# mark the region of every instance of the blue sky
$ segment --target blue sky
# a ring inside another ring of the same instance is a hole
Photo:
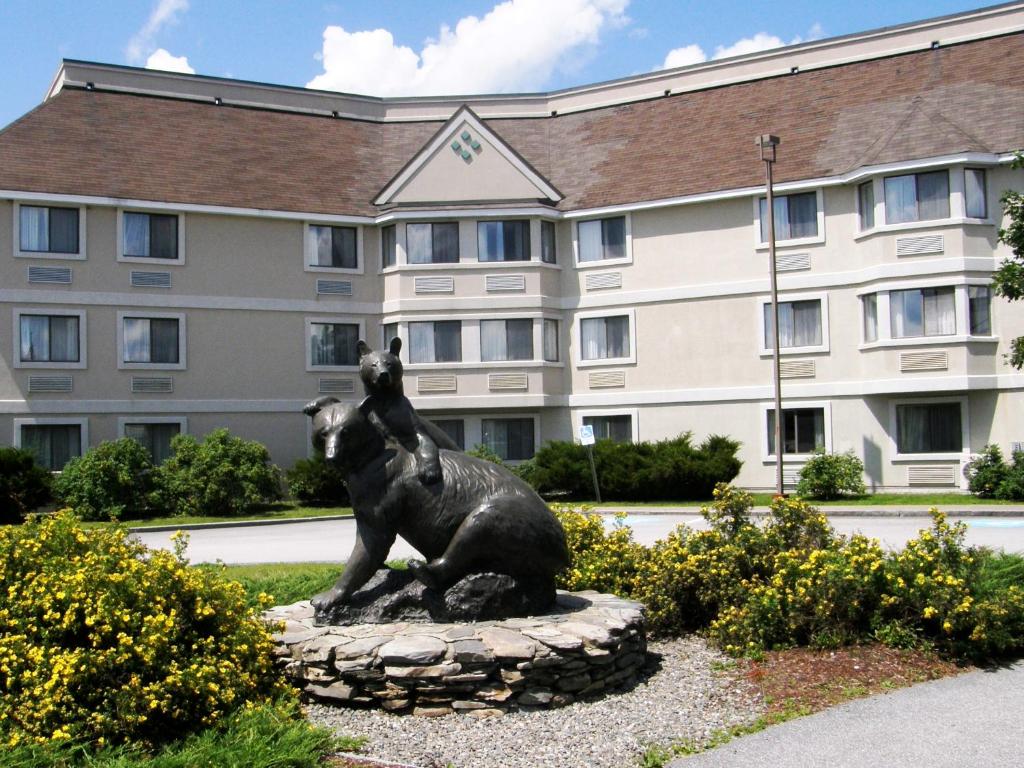
[[[979,3],[954,0],[866,0],[856,3],[804,0],[695,2],[680,0],[452,0],[315,1],[311,0],[135,0],[0,0],[0,127],[10,122],[40,103],[62,57],[154,67],[282,84],[388,95],[546,90],[613,78],[781,44],[850,33],[977,8]]]

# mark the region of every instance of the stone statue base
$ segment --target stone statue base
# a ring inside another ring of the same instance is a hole
[[[377,571],[371,579],[344,604],[314,613],[314,622],[317,626],[391,623],[403,621],[414,622],[450,622],[479,621],[542,614],[555,604],[555,586],[550,580],[528,580],[495,573],[470,574],[445,591],[430,588],[415,579],[411,571],[384,568]]]
[[[263,614],[268,621],[284,622],[283,631],[275,635],[277,663],[309,699],[340,706],[376,707],[395,712],[431,716],[459,713],[475,717],[499,716],[510,709],[527,710],[563,706],[576,700],[594,698],[633,685],[646,660],[645,612],[639,603],[596,592],[558,593],[552,608],[543,615],[473,622],[423,622],[367,623],[344,626],[316,626],[310,601],[274,608]],[[383,579],[396,577],[378,574]]]

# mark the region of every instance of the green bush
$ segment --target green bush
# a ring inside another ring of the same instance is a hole
[[[970,460],[964,469],[964,474],[968,482],[968,487],[971,493],[983,498],[995,498],[1002,482],[1006,479],[1008,468],[1003,459],[1001,451],[997,445],[989,444],[984,447],[979,455]]]
[[[594,460],[603,499],[634,501],[697,499],[710,498],[716,483],[731,481],[739,472],[742,463],[735,457],[740,444],[728,438],[712,435],[696,448],[689,432],[672,439],[658,442],[618,443],[608,440],[599,440],[593,447]],[[593,483],[586,448],[573,442],[548,442],[535,455],[529,478],[540,493],[550,495],[557,494],[576,499],[593,498]]]
[[[188,567],[183,556],[184,540],[175,552],[147,550],[119,526],[84,531],[69,509],[51,517],[0,530],[0,593],[6,596],[0,615],[0,742],[10,748],[27,743],[85,743],[97,746],[131,743],[150,748],[217,724],[244,705],[266,703],[288,693],[288,688],[274,671],[271,652],[274,645],[263,621],[245,603],[244,588],[209,571]]]
[[[229,516],[247,514],[258,506],[282,499],[279,470],[272,464],[266,447],[255,441],[248,441],[231,435],[226,428],[210,432],[201,443],[190,435],[179,435],[172,439],[172,456],[156,469],[157,498],[161,507],[179,515]]]
[[[29,512],[48,502],[51,496],[51,474],[44,468],[39,466],[31,452],[13,447],[2,447],[0,451],[0,525],[18,523]]]
[[[1005,476],[997,488],[996,497],[1006,500],[1024,501],[1024,451],[1017,451],[1012,454],[1012,464],[1007,468]]]
[[[807,461],[800,471],[796,493],[802,497],[821,500],[833,500],[846,495],[859,496],[867,492],[863,479],[864,467],[862,462],[851,450],[846,453],[840,454],[817,453]]]
[[[330,506],[347,506],[350,502],[343,475],[337,468],[328,463],[321,452],[317,452],[311,459],[299,459],[293,467],[285,472],[285,479],[290,495],[303,503]]]
[[[104,442],[90,449],[82,456],[71,460],[54,482],[54,493],[62,503],[74,509],[77,515],[86,520],[123,519],[144,517],[155,512],[152,493],[154,489],[154,469],[149,453],[136,440],[126,437],[115,441]]]

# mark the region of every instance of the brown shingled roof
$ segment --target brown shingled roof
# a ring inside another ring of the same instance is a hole
[[[562,209],[597,207],[758,185],[762,172],[752,138],[769,131],[783,138],[775,178],[784,181],[833,175],[863,166],[971,151],[1005,152],[1024,147],[1024,84],[1018,74],[1024,58],[1024,33],[1004,37],[556,117],[489,120],[487,124],[566,195]],[[437,130],[441,122],[383,124],[96,91],[65,90],[0,133],[0,189],[326,213],[373,214],[372,199]]]

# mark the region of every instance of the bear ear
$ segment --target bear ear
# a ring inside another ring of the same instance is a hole
[[[372,351],[365,341],[360,339],[357,343],[356,347],[359,358],[361,358],[367,355]]]
[[[397,357],[399,355],[402,345],[401,339],[395,336],[390,342],[389,351]]]
[[[324,396],[305,405],[302,412],[308,416],[313,417],[323,409],[329,405],[341,402],[338,398],[331,396]]]

